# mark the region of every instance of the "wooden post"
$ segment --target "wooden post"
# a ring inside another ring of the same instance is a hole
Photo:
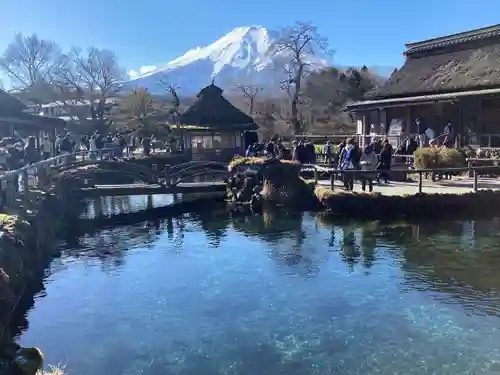
[[[334,190],[335,182],[335,171],[333,171],[330,176],[330,187],[332,190],[332,191]]]
[[[16,185],[18,182],[17,180],[18,176],[16,175],[12,175],[14,176],[9,176],[5,181],[5,190],[4,188],[5,194],[5,205],[11,207],[15,205],[16,197],[16,191],[17,193]]]
[[[478,175],[476,169],[473,169],[473,191],[476,192],[478,191]]]
[[[418,175],[419,175],[418,192],[418,193],[422,193],[423,191],[423,176],[422,172],[419,172]]]
[[[473,177],[473,169],[472,171],[473,164],[473,160],[472,162],[471,158],[468,158],[467,160],[468,164],[468,177],[471,178]]]
[[[36,175],[37,185],[38,187],[42,187],[46,186],[47,182],[48,168],[46,165],[41,165],[36,168]]]
[[[314,177],[315,183],[317,186],[319,179],[319,173],[316,166],[312,167],[314,168]]]
[[[27,169],[25,169],[21,172],[23,183],[23,192],[25,200],[27,200],[28,196],[29,187],[28,180],[28,173]]]
[[[164,173],[167,185],[171,185],[170,167],[169,165],[165,165]]]

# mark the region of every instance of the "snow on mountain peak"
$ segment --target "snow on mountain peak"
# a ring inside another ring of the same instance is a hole
[[[236,83],[234,81],[243,78],[250,79],[257,84],[257,81],[269,83],[270,76],[278,76],[273,61],[274,57],[268,53],[272,44],[279,34],[259,25],[244,27],[238,27],[208,46],[194,48],[163,66],[152,69],[141,69],[139,73],[131,72],[131,80],[126,85],[147,87],[151,91],[159,91],[158,79],[159,75],[179,85],[181,91],[197,92],[215,78],[218,84],[227,85]],[[321,66],[325,63],[319,60]]]

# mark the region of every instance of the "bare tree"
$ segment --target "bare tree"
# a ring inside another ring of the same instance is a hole
[[[153,104],[153,99],[147,89],[142,88],[138,88],[128,95],[121,103],[120,108],[123,113],[127,115],[130,121],[129,125],[133,131],[139,128],[147,126],[149,119],[156,114],[156,111]]]
[[[172,118],[174,123],[177,123],[177,119],[180,112],[180,99],[177,90],[179,89],[179,85],[171,83],[168,78],[166,74],[161,74],[158,80],[159,83],[172,98],[171,105],[169,112]]]
[[[255,101],[256,101],[257,95],[263,91],[263,87],[257,85],[247,84],[238,84],[236,87],[237,90],[241,92],[248,101],[248,115],[253,117],[254,113]]]
[[[118,125],[124,125],[125,130],[147,136],[154,134],[160,137],[170,135],[170,127],[165,124],[164,120],[165,110],[162,103],[159,101],[144,88],[137,88],[130,93],[120,102],[119,111],[112,115],[113,122]]]
[[[303,80],[315,67],[311,64],[311,57],[330,54],[333,52],[329,48],[327,39],[318,34],[317,27],[309,23],[297,22],[294,26],[282,29],[279,37],[275,43],[271,47],[270,53],[286,59],[284,66],[284,71],[286,75],[286,79],[282,82],[282,89],[289,94],[291,107],[290,122],[295,134],[301,134],[304,130],[301,121],[301,117],[299,113],[300,98]]]
[[[13,88],[18,89],[23,89],[52,82],[59,72],[61,51],[58,45],[52,41],[39,38],[36,34],[26,37],[19,33],[15,35],[14,40],[10,43],[0,59],[0,68],[8,77]]]
[[[58,87],[62,98],[76,100],[89,105],[92,119],[104,119],[108,108],[106,99],[116,94],[121,89],[121,84],[126,76],[125,70],[121,68],[114,52],[107,50],[90,47],[85,54],[79,48],[74,48],[62,58],[62,66],[59,71],[58,80]]]

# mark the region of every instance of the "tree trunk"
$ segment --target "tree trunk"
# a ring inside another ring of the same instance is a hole
[[[301,81],[303,73],[304,66],[301,64],[298,69],[294,81],[295,85],[294,86],[294,90],[291,105],[291,123],[295,134],[298,135],[302,133],[302,128],[299,116],[298,106],[301,87]]]

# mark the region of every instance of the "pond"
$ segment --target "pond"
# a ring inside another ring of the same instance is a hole
[[[220,374],[288,374],[496,374],[500,373],[500,248],[500,220],[387,225],[378,223],[330,223],[312,214],[283,213],[231,219],[222,211],[201,214],[187,214],[167,220],[103,230],[77,238],[64,246],[62,257],[54,261],[47,277],[45,291],[37,296],[35,306],[28,314],[29,325],[19,339],[21,345],[41,347],[48,363],[64,364],[69,375],[159,374],[205,375]]]

